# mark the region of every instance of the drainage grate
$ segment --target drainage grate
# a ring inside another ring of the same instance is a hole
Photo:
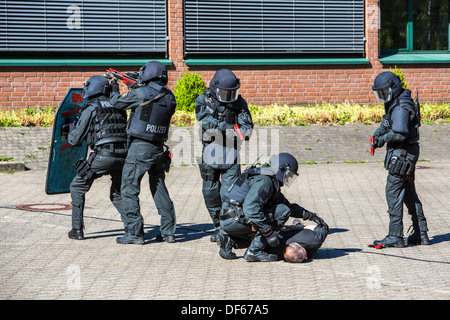
[[[72,205],[68,204],[29,204],[27,205],[20,205],[15,207],[18,209],[26,210],[39,211],[60,210],[70,210],[72,209]]]

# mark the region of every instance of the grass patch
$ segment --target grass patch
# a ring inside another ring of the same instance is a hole
[[[300,106],[274,105],[264,107],[253,105],[249,106],[253,121],[256,126],[290,126],[327,125],[364,124],[373,124],[380,123],[384,114],[384,107],[381,105],[370,106],[346,103],[334,105],[325,103],[321,105]],[[31,126],[52,126],[57,107],[37,107],[13,110],[0,109],[0,127],[6,127]],[[446,122],[450,123],[450,103],[440,104],[427,104],[422,104],[421,112],[423,124],[430,124]],[[180,126],[191,126],[197,123],[194,111],[177,110],[172,118],[171,125]]]
[[[16,161],[15,158],[11,157],[7,157],[4,156],[0,157],[0,162],[5,162]]]

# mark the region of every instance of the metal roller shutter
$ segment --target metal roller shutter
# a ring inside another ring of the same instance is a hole
[[[20,1],[6,0],[0,2],[0,51],[51,51],[58,52],[63,51],[70,52],[79,51],[86,52],[105,51],[122,52],[166,52],[167,47],[166,32],[166,0],[143,0],[139,1],[127,0],[107,0],[57,1],[53,0],[37,1]]]
[[[333,53],[364,54],[364,0],[352,0],[344,1],[332,0],[286,1],[282,0],[278,1],[252,0],[245,1],[227,0],[217,1],[185,0],[185,54],[208,53]]]

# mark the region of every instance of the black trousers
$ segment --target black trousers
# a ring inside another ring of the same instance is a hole
[[[117,157],[101,155],[94,153],[92,153],[88,160],[90,164],[91,170],[96,174],[90,179],[86,179],[78,174],[73,180],[70,186],[70,192],[72,200],[72,227],[78,229],[84,228],[84,221],[83,221],[85,201],[85,195],[90,189],[95,179],[107,174],[111,176],[110,199],[117,210],[120,213],[122,221],[124,222],[124,212],[122,207],[121,188],[122,169],[124,164],[125,159]]]
[[[233,164],[229,169],[214,169],[210,166],[204,163],[200,166],[200,170],[208,170],[209,174],[202,173],[202,192],[205,204],[215,228],[218,229],[220,225],[219,215],[222,208],[222,197],[231,185],[239,176],[241,172],[240,164]]]
[[[386,184],[385,191],[388,208],[389,218],[389,231],[388,235],[402,237],[403,235],[403,204],[405,204],[411,217],[414,229],[418,231],[428,231],[426,219],[423,211],[422,204],[418,197],[415,186],[415,170],[408,176],[403,176],[388,174]],[[416,163],[419,156],[419,147],[417,143],[408,147],[407,151],[410,158]]]
[[[126,225],[126,230],[133,235],[143,235],[143,230],[144,220],[141,211],[139,197],[141,190],[141,182],[144,175],[148,172],[149,178],[149,185],[152,196],[159,215],[161,216],[160,223],[161,223],[160,230],[162,236],[173,236],[176,229],[176,218],[174,206],[165,183],[165,173],[160,158],[163,151],[163,143],[153,143],[135,139],[130,145],[123,170],[122,181],[122,193]]]

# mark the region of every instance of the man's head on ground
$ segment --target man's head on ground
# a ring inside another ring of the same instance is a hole
[[[284,257],[287,262],[298,263],[299,263],[307,259],[308,259],[306,251],[302,246],[295,242],[293,242],[288,245],[285,250]]]

